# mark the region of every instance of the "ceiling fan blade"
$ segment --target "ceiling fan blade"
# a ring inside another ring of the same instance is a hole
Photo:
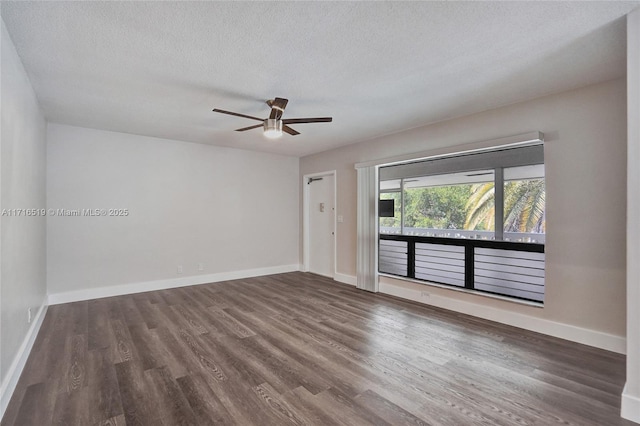
[[[284,110],[286,107],[288,103],[288,99],[276,97],[271,103],[270,106],[273,108],[278,108]]]
[[[282,120],[283,124],[294,124],[311,123],[328,122],[332,122],[332,117],[320,117],[316,118],[298,118],[284,119]]]
[[[278,120],[282,117],[284,110],[288,104],[288,100],[283,98],[274,98],[276,99],[267,101],[267,103],[272,109],[269,118]]]
[[[242,114],[228,111],[223,110],[219,109],[213,109],[213,112],[216,112],[230,115],[235,116],[251,119],[260,121],[264,121],[264,119],[259,118]]]
[[[263,124],[260,124],[256,125],[234,130],[240,132],[249,130],[261,127],[263,127]]]
[[[283,131],[293,136],[301,134],[299,132],[286,125],[283,124]]]

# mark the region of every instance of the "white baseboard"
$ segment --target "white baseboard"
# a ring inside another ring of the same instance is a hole
[[[357,282],[355,276],[348,275],[339,273],[336,272],[334,276],[334,280],[343,283],[355,286]]]
[[[102,298],[158,290],[204,284],[223,281],[268,275],[298,271],[301,267],[297,264],[244,270],[204,275],[189,276],[181,278],[124,284],[104,287],[57,293],[49,293],[47,302],[51,305]]]
[[[626,419],[640,424],[640,397],[631,395],[627,393],[627,388],[626,384],[622,392],[621,403],[621,417]]]
[[[626,339],[622,337],[540,318],[478,304],[432,294],[427,298],[421,296],[421,291],[406,288],[387,283],[379,282],[379,292],[402,298],[493,321],[536,332],[599,348],[623,354],[626,354]]]
[[[3,417],[30,353],[45,316],[47,309],[46,299],[45,299],[34,317],[31,325],[8,370],[4,380],[1,385],[0,390],[0,420]]]

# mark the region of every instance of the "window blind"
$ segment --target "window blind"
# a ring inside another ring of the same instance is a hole
[[[507,148],[477,153],[469,153],[416,161],[380,167],[379,172],[380,181],[406,178],[410,178],[451,173],[531,165],[544,163],[544,144],[537,144],[528,146]]]

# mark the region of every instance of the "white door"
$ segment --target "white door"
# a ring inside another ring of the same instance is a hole
[[[320,177],[314,177],[308,185],[308,196],[309,205],[307,206],[309,214],[309,271],[318,274],[333,278],[334,276],[334,228],[335,224],[334,185],[334,175],[328,175]]]

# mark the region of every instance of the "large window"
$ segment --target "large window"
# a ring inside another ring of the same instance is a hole
[[[540,165],[506,168],[502,170],[502,204],[496,207],[496,174],[494,170],[487,170],[384,181],[380,181],[380,200],[394,199],[395,217],[380,217],[380,233],[385,234],[427,236],[523,242],[544,243],[545,225],[545,192],[544,165]],[[496,231],[496,214],[502,221],[502,233]]]
[[[394,200],[394,217],[380,217],[380,249],[379,272],[541,302],[544,294],[545,190],[543,152],[542,145],[516,148],[394,165],[380,168],[379,194],[381,200]]]

